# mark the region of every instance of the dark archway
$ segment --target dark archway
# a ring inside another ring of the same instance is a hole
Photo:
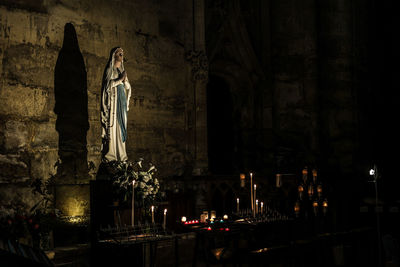
[[[233,171],[234,147],[233,109],[232,98],[229,86],[224,80],[216,76],[210,76],[208,85],[207,86],[207,110],[208,132],[208,149],[209,169],[212,174],[231,174]]]
[[[80,51],[76,32],[74,26],[70,23],[66,23],[64,31],[64,36],[63,45],[59,53],[56,64],[54,78],[55,106],[54,111],[57,115],[56,129],[59,134],[59,150],[58,152],[61,162],[57,170],[57,177],[64,179],[87,178],[88,173],[87,156],[87,132],[89,128],[88,113],[87,75],[83,57]]]

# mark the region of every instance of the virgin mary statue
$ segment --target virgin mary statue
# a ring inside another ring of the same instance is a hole
[[[116,47],[111,50],[110,57],[105,69],[103,76],[101,96],[101,113],[102,135],[102,160],[106,162],[115,161],[126,161],[127,159],[126,149],[127,129],[127,112],[129,109],[129,102],[131,94],[131,88],[123,63],[124,52],[122,48]]]

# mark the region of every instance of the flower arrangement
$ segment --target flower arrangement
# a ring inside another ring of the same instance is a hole
[[[149,207],[160,198],[160,185],[158,179],[154,177],[154,173],[157,171],[155,167],[152,163],[148,164],[148,169],[144,170],[142,157],[139,160],[133,163],[129,162],[114,161],[110,163],[113,170],[113,179],[114,191],[117,195],[117,199],[123,202],[129,202],[132,196],[132,187],[133,181],[135,181],[134,185],[135,191],[135,202],[138,207]]]

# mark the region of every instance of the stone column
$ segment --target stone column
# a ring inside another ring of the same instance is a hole
[[[186,54],[186,60],[190,63],[191,69],[191,79],[193,86],[193,125],[194,129],[193,133],[194,137],[193,152],[194,160],[193,175],[200,175],[206,173],[208,168],[207,139],[207,112],[206,91],[206,87],[208,79],[208,62],[205,50],[205,35],[204,12],[204,0],[193,0],[193,49],[188,51]]]

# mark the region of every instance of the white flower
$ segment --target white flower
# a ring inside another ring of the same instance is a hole
[[[139,186],[142,190],[144,188],[146,184],[143,182],[139,182]]]
[[[150,179],[151,178],[147,175],[146,174],[143,178],[143,180],[146,184]]]

